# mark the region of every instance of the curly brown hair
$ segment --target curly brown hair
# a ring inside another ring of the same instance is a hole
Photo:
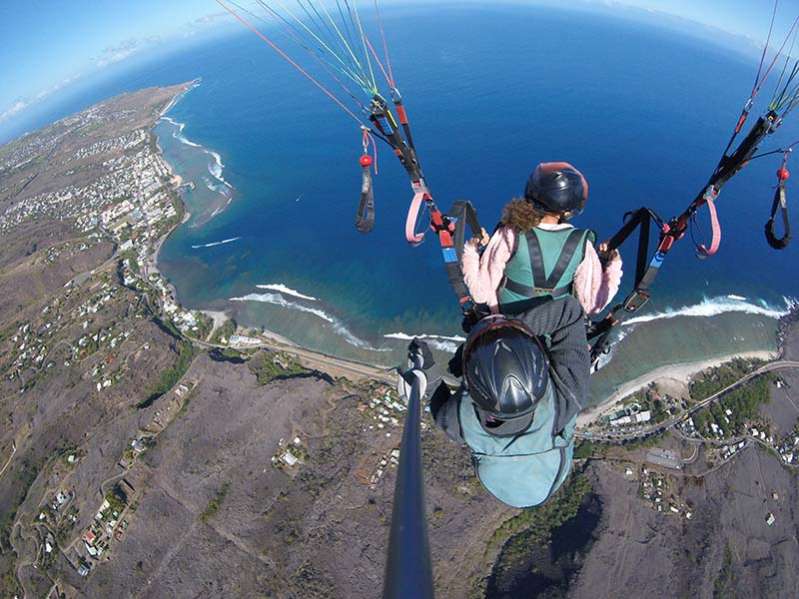
[[[501,221],[501,225],[509,227],[517,233],[525,232],[534,228],[539,225],[541,221],[546,215],[546,213],[538,210],[528,201],[522,198],[515,198],[507,204],[503,210]]]

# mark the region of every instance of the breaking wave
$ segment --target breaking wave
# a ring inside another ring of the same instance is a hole
[[[209,164],[208,169],[210,174],[216,179],[228,188],[232,188],[232,187],[223,176],[224,164],[222,161],[221,156],[216,152],[203,148],[204,153],[205,152],[213,158],[213,162]]]
[[[198,149],[211,158],[208,164],[208,172],[221,186],[214,185],[211,181],[203,178],[206,186],[209,190],[220,193],[227,196],[231,199],[230,192],[234,187],[224,178],[223,173],[225,167],[220,154],[188,139],[183,134],[186,124],[164,115],[161,120],[170,123],[175,129],[172,133],[173,138],[177,139],[181,143],[190,147]]]
[[[320,309],[307,306],[286,299],[278,293],[269,293],[261,294],[253,293],[242,297],[230,298],[230,301],[239,302],[256,302],[267,303],[281,307],[311,314],[319,318],[328,323],[335,332],[340,335],[350,344],[357,348],[375,351],[385,351],[374,347],[365,341],[359,338],[346,328],[343,322],[337,318]]]
[[[202,148],[201,145],[191,141],[184,136],[183,132],[187,124],[175,120],[170,117],[165,116],[160,119],[168,122],[173,125],[176,129],[172,134],[174,138],[182,143],[191,147],[198,148]]]
[[[675,309],[667,309],[666,311],[635,317],[625,321],[624,326],[647,323],[652,321],[668,319],[679,317],[714,317],[725,313],[736,312],[763,316],[775,319],[779,319],[787,313],[791,300],[785,299],[785,307],[770,306],[765,302],[757,304],[749,302],[739,296],[727,296],[725,297],[709,298],[703,299],[700,303]]]
[[[722,297],[705,298],[700,303],[675,309],[671,308],[664,311],[635,317],[625,321],[615,334],[607,353],[600,357],[597,369],[601,369],[612,360],[620,344],[635,331],[636,326],[660,320],[665,320],[680,317],[709,318],[728,313],[741,313],[767,317],[777,320],[788,314],[792,306],[797,305],[797,299],[784,297],[785,307],[772,306],[763,300],[753,303],[745,297],[733,294]]]
[[[241,239],[241,237],[237,237],[233,238],[227,239],[221,241],[198,245],[191,245],[192,249],[198,249],[209,248],[227,244],[235,242]]]
[[[274,291],[301,299],[314,302],[319,301],[317,298],[303,294],[300,292],[281,284],[268,284],[264,285],[256,285],[258,289],[269,291]]]
[[[425,334],[417,335],[411,335],[401,332],[396,333],[385,334],[383,338],[405,341],[411,341],[417,338],[427,342],[430,346],[441,351],[453,353],[457,350],[458,346],[466,340],[463,336],[451,336],[429,335]]]

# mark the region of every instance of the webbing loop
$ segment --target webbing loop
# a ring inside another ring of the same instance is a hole
[[[767,241],[771,247],[777,250],[784,250],[790,243],[792,235],[787,204],[787,192],[784,180],[780,182],[776,190],[770,217],[765,227],[765,233]],[[780,238],[776,234],[776,226],[775,222],[778,212],[781,216],[783,227],[783,234]]]

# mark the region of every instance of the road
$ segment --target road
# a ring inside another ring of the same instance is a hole
[[[259,338],[259,343],[245,346],[219,345],[188,337],[191,342],[197,346],[206,349],[217,349],[221,350],[230,349],[240,350],[253,349],[265,349],[287,353],[299,359],[304,367],[325,373],[336,378],[342,376],[359,380],[364,379],[380,381],[393,386],[397,381],[396,371],[392,368],[381,368],[354,361],[336,357],[323,353],[276,341]]]
[[[693,406],[689,410],[660,423],[629,432],[608,433],[594,433],[587,431],[578,432],[576,436],[585,440],[619,444],[632,440],[644,438],[662,433],[714,402],[733,390],[766,373],[784,369],[799,368],[799,361],[779,360],[765,365],[748,374],[729,386]]]
[[[0,477],[3,477],[2,476],[10,464],[17,450],[16,444],[12,441],[12,452],[2,469],[0,469]]]

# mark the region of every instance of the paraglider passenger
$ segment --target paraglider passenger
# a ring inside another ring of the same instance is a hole
[[[584,176],[569,163],[541,163],[527,181],[524,198],[512,200],[504,209],[501,222],[481,256],[478,252],[479,239],[472,240],[464,249],[462,264],[465,280],[475,304],[486,304],[492,313],[519,314],[540,303],[541,298],[561,298],[568,295],[576,296],[588,316],[599,313],[608,305],[618,290],[622,276],[622,262],[618,251],[605,253],[605,244],[600,245],[598,253],[594,246],[595,236],[592,231],[574,228],[568,221],[581,213],[588,198],[588,184]]]

